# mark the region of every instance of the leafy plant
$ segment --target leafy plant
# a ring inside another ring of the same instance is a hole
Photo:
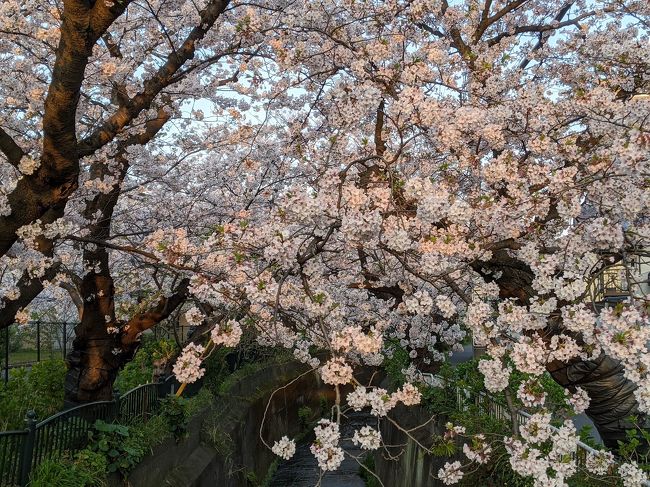
[[[392,353],[389,358],[385,359],[384,364],[384,368],[394,387],[398,387],[402,385],[405,379],[402,371],[408,367],[410,360],[407,351],[402,347],[400,347],[396,342],[392,344],[391,351]]]
[[[107,463],[106,458],[102,455],[89,449],[85,449],[78,452],[74,458],[74,466],[78,475],[84,478],[87,486],[98,487],[105,485],[105,480],[107,469]]]
[[[135,441],[131,438],[129,426],[107,423],[101,420],[97,420],[93,426],[93,430],[89,430],[89,437],[90,441],[89,450],[102,454],[105,458],[107,462],[107,472],[112,473],[118,471],[124,476],[140,462],[145,454],[146,450],[140,441]]]
[[[177,443],[178,442],[187,435],[187,426],[188,420],[187,401],[181,397],[171,395],[164,398],[161,402],[161,415],[167,423],[169,430],[173,435]]]
[[[140,385],[152,382],[154,373],[154,363],[171,359],[179,349],[173,339],[159,339],[157,340],[147,337],[142,339],[142,344],[136,353],[133,360],[127,364],[119,373],[114,386],[124,393]]]
[[[637,462],[645,471],[650,471],[650,434],[642,427],[638,424],[639,418],[636,416],[631,416],[627,419],[634,425],[633,429],[626,430],[626,436],[624,441],[618,440],[618,454],[626,460]]]
[[[134,424],[129,426],[129,438],[127,443],[146,452],[150,452],[153,447],[163,443],[165,439],[169,437],[171,433],[166,419],[161,415],[155,415],[145,422]]]
[[[231,352],[224,347],[216,348],[203,363],[206,370],[204,377],[204,388],[206,388],[214,394],[218,393],[220,385],[231,372],[227,359],[227,355]]]
[[[107,463],[105,457],[101,454],[85,449],[77,453],[74,458],[66,457],[57,460],[53,459],[46,460],[39,465],[32,474],[31,478],[30,487],[102,487],[106,485],[106,473]]]
[[[366,487],[380,487],[380,483],[375,476],[370,472],[375,472],[375,460],[373,454],[369,453],[364,457],[359,469],[359,474],[364,481]]]
[[[6,328],[0,332],[0,350],[5,351],[7,346],[6,343],[8,338],[9,344],[8,348],[9,352],[15,352],[19,350],[21,345],[21,337],[16,328],[18,327],[12,326],[7,328]]]
[[[5,384],[0,384],[0,426],[3,430],[23,428],[25,415],[28,410],[33,409],[39,418],[43,419],[59,411],[63,405],[64,390],[63,386],[66,372],[66,366],[64,360],[49,360],[34,364],[30,369],[24,368],[12,369],[10,380]]]
[[[211,391],[207,388],[203,386],[196,395],[186,400],[186,405],[187,415],[189,419],[200,411],[212,404],[214,397]]]
[[[70,461],[66,461],[46,460],[40,464],[32,475],[32,480],[29,487],[85,487],[86,485],[79,477]]]
[[[309,406],[304,406],[299,408],[298,412],[298,416],[299,422],[301,426],[301,429],[306,429],[314,415],[313,411]]]

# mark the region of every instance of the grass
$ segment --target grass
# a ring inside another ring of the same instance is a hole
[[[189,418],[195,415],[203,409],[211,405],[214,400],[214,396],[208,389],[204,387],[194,396],[187,400],[187,413]]]
[[[37,350],[20,350],[9,353],[9,364],[12,365],[24,364],[30,362],[36,362],[38,358]],[[41,350],[40,360],[46,360],[62,358],[62,350]],[[2,361],[4,362],[4,356]]]

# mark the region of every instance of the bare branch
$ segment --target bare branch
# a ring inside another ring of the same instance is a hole
[[[212,0],[200,14],[201,23],[194,27],[180,47],[169,54],[166,61],[151,78],[144,82],[143,89],[126,103],[119,107],[117,111],[106,120],[102,125],[79,144],[79,156],[88,156],[109,142],[129,124],[144,110],[148,109],[157,95],[174,81],[174,76],[185,63],[194,57],[197,43],[205,36],[228,5],[229,0]]]
[[[4,153],[8,160],[11,165],[17,166],[20,160],[23,156],[25,154],[23,150],[13,139],[1,126],[0,128],[0,150]]]

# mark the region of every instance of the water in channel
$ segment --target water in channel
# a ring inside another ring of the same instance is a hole
[[[294,457],[282,463],[276,472],[270,484],[271,487],[313,487],[318,485],[322,487],[364,487],[365,483],[359,474],[361,467],[350,455],[361,458],[366,453],[359,446],[355,446],[349,439],[354,435],[354,431],[365,425],[376,427],[376,419],[367,413],[349,413],[348,418],[343,420],[340,428],[342,441],[341,446],[346,453],[345,458],[338,470],[331,472],[327,472],[322,476],[316,460],[310,451],[310,442],[298,445]]]

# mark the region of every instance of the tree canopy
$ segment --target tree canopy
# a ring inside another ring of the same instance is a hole
[[[488,350],[480,366],[488,391],[503,391],[513,369],[529,377],[520,397],[539,410],[534,422],[542,433],[516,432],[506,445],[524,475],[536,475],[536,485],[563,485],[576,469],[565,457],[577,440],[569,425],[551,434],[538,381],[546,370],[569,389],[576,411],[587,409],[610,447],[623,435],[628,415],[650,413],[650,369],[647,276],[642,274],[649,247],[650,109],[650,5],[644,0],[372,0],[265,2],[126,0],[19,2],[12,0],[0,4],[0,59],[5,71],[0,87],[0,326],[27,321],[38,296],[53,296],[61,307],[73,302],[80,316],[66,384],[67,399],[80,402],[109,396],[118,369],[133,356],[142,332],[178,312],[211,336],[207,343],[191,343],[175,365],[178,376],[189,382],[201,375],[201,358],[215,346],[235,346],[244,328],[254,331],[260,344],[291,349],[298,359],[320,369],[324,381],[336,387],[353,382],[357,366],[379,366],[398,346],[410,353],[409,383],[391,396],[359,387],[347,401],[384,416],[396,402],[417,403],[417,380],[461,348],[466,335]],[[598,301],[597,278],[615,267],[630,297],[605,310]],[[337,467],[336,424],[324,422],[316,429],[322,445],[315,453],[324,470]],[[440,476],[449,481],[462,477],[462,467],[450,465]],[[293,446],[288,439],[273,448],[285,457]],[[618,395],[599,395],[605,380]],[[624,465],[628,480],[636,478],[633,464]],[[367,430],[360,434],[373,446],[377,439]],[[537,448],[552,437],[550,452]]]

